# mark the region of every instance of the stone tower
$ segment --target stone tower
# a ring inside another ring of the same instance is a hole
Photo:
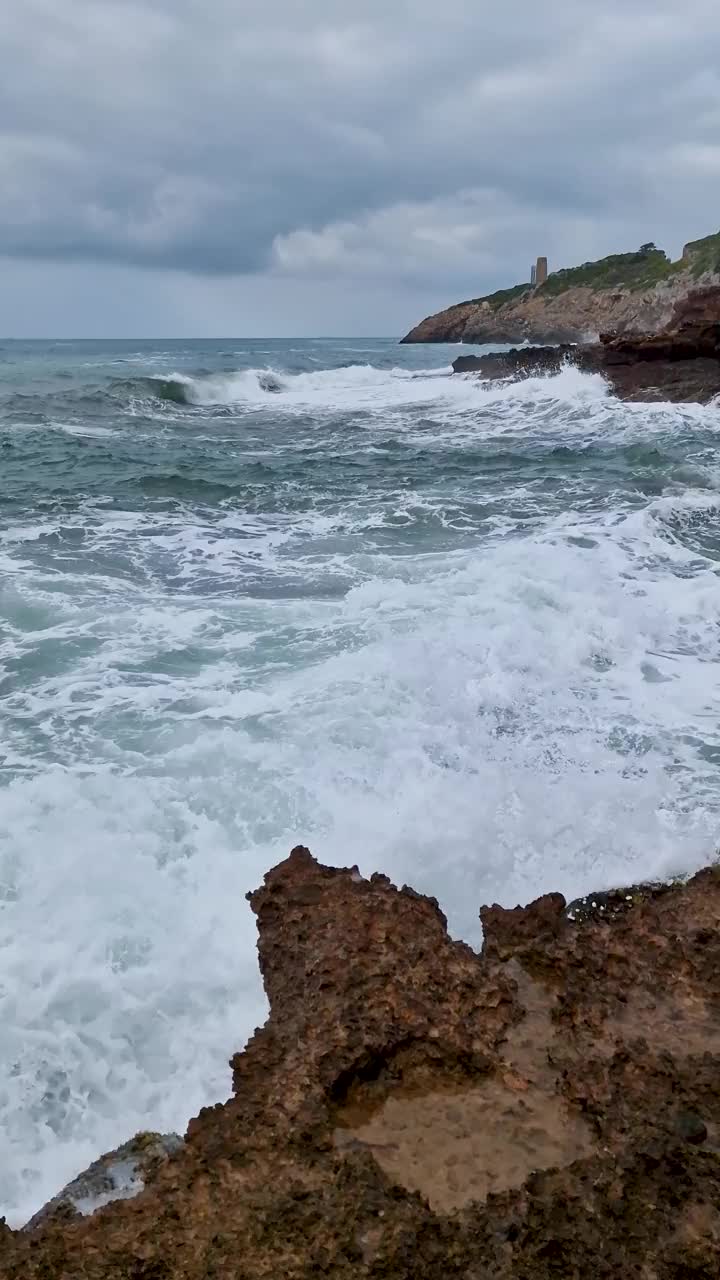
[[[547,257],[538,257],[535,269],[535,278],[534,282],[537,287],[545,283],[548,277],[548,264]]]

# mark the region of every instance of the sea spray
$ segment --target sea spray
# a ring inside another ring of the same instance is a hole
[[[81,1168],[138,1129],[182,1130],[193,1111],[229,1094],[228,1057],[265,1016],[252,921],[243,896],[300,839],[325,860],[379,870],[439,897],[455,934],[479,942],[478,906],[490,899],[513,905],[550,888],[575,896],[594,888],[690,870],[712,855],[720,810],[718,708],[720,426],[714,409],[617,404],[600,380],[567,370],[555,378],[491,385],[447,374],[452,351],[357,343],[19,344],[0,381],[2,678],[0,736],[0,1009],[1,1210],[20,1222]]]

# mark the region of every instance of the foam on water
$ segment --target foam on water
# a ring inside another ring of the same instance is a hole
[[[179,397],[199,406],[250,404],[254,406],[267,404],[268,397],[278,400],[273,409],[306,410],[378,409],[445,402],[455,407],[474,406],[484,400],[492,402],[518,398],[517,383],[482,384],[476,377],[454,377],[450,368],[410,370],[401,368],[379,369],[369,365],[353,364],[340,368],[318,370],[289,375],[272,368],[248,369],[227,375],[196,378],[176,372],[154,376],[160,387],[175,388]],[[585,399],[605,395],[605,382],[599,375],[585,375],[569,366],[551,378],[533,378],[524,384],[520,397],[525,402],[538,398]]]
[[[491,387],[431,371],[343,368],[282,375],[285,389],[259,392],[248,428],[241,396],[236,416],[202,419],[202,436],[187,444],[195,404],[177,405],[173,440],[126,417],[107,427],[122,441],[112,459],[136,487],[115,492],[111,467],[80,501],[6,513],[0,604],[3,619],[0,823],[0,1133],[0,1204],[13,1223],[24,1220],[81,1168],[140,1129],[181,1130],[202,1104],[228,1096],[230,1055],[264,1017],[252,919],[243,895],[299,840],[323,859],[386,873],[440,897],[454,933],[479,942],[478,906],[491,899],[514,905],[552,887],[569,895],[696,868],[713,853],[718,817],[720,595],[713,530],[718,503],[717,414],[660,407],[639,412],[609,400],[603,383],[567,370],[554,379]],[[214,475],[216,447],[226,482],[245,486],[261,440],[270,457],[256,487],[163,496],[185,461],[197,482]],[[144,452],[132,472],[127,458],[152,443],[157,490],[141,501],[135,477],[149,474]],[[682,467],[693,467],[693,483],[655,456],[682,434]],[[55,434],[48,448],[108,449],[107,440]],[[220,373],[206,410],[232,404]],[[304,485],[271,470],[301,459]]]

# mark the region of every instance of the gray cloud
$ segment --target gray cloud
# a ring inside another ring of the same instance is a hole
[[[479,4],[466,0],[382,0],[274,0],[23,0],[0,13],[0,250],[10,260],[139,267],[170,296],[170,277],[179,271],[209,278],[205,306],[223,311],[228,278],[262,276],[276,298],[282,282],[298,281],[327,301],[328,282],[396,285],[408,321],[421,297],[442,302],[527,275],[527,264],[540,250],[565,263],[652,238],[677,252],[683,240],[716,228],[720,194],[720,11],[713,0],[550,0]]]

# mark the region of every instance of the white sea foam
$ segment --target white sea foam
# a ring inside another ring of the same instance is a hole
[[[0,767],[11,780],[0,792],[0,1056],[7,1067],[0,1077],[0,1204],[13,1223],[24,1219],[90,1161],[141,1128],[183,1129],[191,1113],[229,1093],[228,1059],[264,1016],[252,918],[243,896],[295,842],[306,842],[325,860],[383,872],[439,896],[455,933],[478,942],[477,907],[490,899],[512,905],[553,887],[568,894],[696,868],[713,853],[719,813],[720,691],[717,669],[720,611],[717,566],[686,533],[716,511],[718,491],[687,487],[628,505],[542,507],[535,482],[516,478],[493,506],[490,486],[479,474],[469,497],[489,511],[468,519],[473,541],[430,542],[413,555],[372,537],[425,516],[455,534],[463,528],[463,503],[429,487],[355,497],[340,510],[273,513],[121,510],[96,504],[7,526]],[[284,390],[261,391],[256,373],[238,380],[256,404],[377,409],[377,449],[388,429],[463,451],[486,439],[532,432],[533,448],[644,440],[690,421],[684,410],[627,408],[609,400],[603,382],[566,370],[555,378],[488,387],[478,381],[355,368],[284,377]],[[309,598],[239,592],[254,564],[265,585],[285,575],[297,585],[335,574],[343,590]],[[77,561],[44,565],[42,548],[67,531],[85,535]],[[391,414],[434,396],[431,428]],[[223,379],[203,391],[208,403],[231,403],[239,388]],[[708,411],[697,411],[690,425],[700,438],[714,427]],[[56,660],[47,670],[39,660],[50,645]]]
[[[388,370],[360,364],[288,375],[268,367],[262,369],[247,369],[234,374],[196,378],[182,373],[174,372],[157,380],[175,383],[183,387],[188,403],[200,406],[260,405],[276,413],[279,409],[305,411],[309,408],[329,410],[368,410],[446,402],[456,409],[509,399],[530,402],[536,399],[582,400],[606,395],[605,382],[599,375],[586,375],[570,367],[549,378],[541,377],[530,379],[523,383],[507,382],[484,383],[475,376],[455,376],[450,368],[415,370],[396,368]]]

